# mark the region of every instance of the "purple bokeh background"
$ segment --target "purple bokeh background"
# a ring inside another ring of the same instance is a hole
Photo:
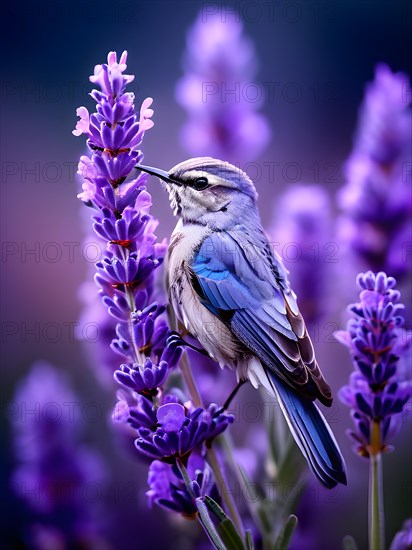
[[[145,163],[167,169],[188,156],[177,140],[186,115],[175,99],[175,86],[182,74],[181,62],[188,29],[203,6],[205,15],[218,4],[187,2],[65,2],[17,2],[4,8],[2,35],[7,46],[1,83],[2,149],[1,212],[2,261],[1,302],[2,352],[2,404],[11,402],[16,385],[37,359],[44,359],[68,374],[83,404],[98,403],[98,416],[85,417],[87,441],[106,457],[110,479],[100,498],[107,511],[107,536],[114,548],[150,548],[155,547],[190,548],[187,533],[196,529],[195,524],[167,520],[166,512],[146,507],[146,467],[135,460],[121,437],[115,437],[107,419],[115,400],[113,389],[101,389],[87,363],[92,355],[73,336],[82,309],[77,292],[95,258],[93,248],[82,249],[83,233],[75,172],[84,145],[70,134],[76,122],[75,109],[80,105],[90,106],[88,77],[94,65],[105,60],[108,50],[129,50],[129,70],[137,76],[132,86],[140,103],[146,96],[154,97],[155,125],[144,141]],[[412,74],[412,64],[404,46],[412,16],[410,2],[297,2],[252,2],[238,3],[246,34],[253,40],[260,63],[256,79],[266,96],[262,111],[270,123],[273,140],[255,164],[243,165],[256,183],[264,226],[272,227],[277,198],[292,183],[314,183],[325,187],[332,196],[343,183],[342,168],[350,152],[365,84],[373,79],[376,63],[385,62],[394,70]],[[366,546],[367,463],[354,456],[344,432],[351,424],[348,412],[337,400],[327,415],[345,456],[349,473],[349,487],[327,493],[311,482],[302,505],[303,548],[336,549],[345,534],[354,535],[361,549]],[[412,458],[410,407],[406,409],[404,430],[395,443],[397,451],[384,457],[388,541],[392,538],[412,509],[412,481],[410,465]],[[320,364],[335,393],[347,380],[352,367],[347,352],[331,337],[333,331],[344,327],[346,317],[335,277],[329,286],[327,314],[320,322],[315,346]],[[8,415],[17,414],[5,406],[0,429],[5,438],[1,460],[2,501],[7,505],[2,516],[5,546],[13,549],[22,538],[22,526],[31,519],[29,510],[9,489],[10,472],[15,468]],[[161,220],[158,237],[168,236],[175,225],[165,193],[150,182],[154,203],[153,214]],[[245,419],[245,404],[261,402],[252,388],[243,388],[240,399]],[[356,295],[355,280],[346,284],[348,302]],[[345,269],[345,257],[338,254],[334,269]],[[93,326],[84,326],[90,338],[96,338]],[[234,424],[235,433],[242,430],[239,422]]]

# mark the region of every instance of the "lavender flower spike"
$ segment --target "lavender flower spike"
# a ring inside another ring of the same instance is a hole
[[[400,293],[394,289],[397,281],[383,272],[376,274],[369,272],[358,274],[357,283],[361,290],[359,302],[349,307],[355,318],[348,321],[347,332],[338,332],[336,336],[338,340],[349,348],[355,369],[350,378],[349,384],[340,390],[339,397],[342,402],[351,408],[352,417],[356,428],[347,432],[355,442],[355,451],[361,456],[369,459],[369,547],[378,550],[385,547],[382,454],[392,449],[390,442],[400,429],[401,425],[403,408],[412,395],[412,380],[403,373],[401,357],[410,342],[401,328],[404,320],[400,313],[404,306],[400,302]]]
[[[350,436],[355,442],[355,451],[362,456],[369,457],[391,449],[390,442],[399,430],[401,425],[401,413],[406,403],[412,395],[412,381],[404,377],[398,366],[399,359],[405,348],[404,342],[405,334],[401,328],[404,322],[401,312],[404,307],[400,302],[400,293],[394,289],[396,280],[382,272],[375,275],[370,271],[358,276],[357,283],[361,290],[359,302],[349,307],[355,318],[348,322],[347,331],[338,332],[335,337],[350,350],[355,369],[350,378],[349,384],[340,390],[339,397],[344,404],[351,408],[355,429],[348,432]]]
[[[375,271],[382,270],[398,277],[405,276],[411,269],[407,253],[411,246],[412,214],[412,197],[410,191],[411,177],[412,134],[411,130],[412,114],[410,107],[410,84],[407,76],[401,73],[394,74],[386,65],[377,65],[374,82],[368,85],[360,114],[360,119],[354,149],[346,164],[345,173],[347,183],[341,190],[338,196],[338,202],[343,214],[340,220],[339,230],[341,239],[367,267]]]
[[[161,264],[166,244],[156,244],[156,238],[153,232],[158,222],[149,215],[151,198],[145,189],[146,175],[133,176],[134,167],[142,158],[142,154],[138,148],[146,131],[153,126],[150,97],[143,102],[139,116],[135,112],[133,94],[124,90],[134,77],[125,74],[127,54],[123,53],[118,64],[115,52],[108,54],[108,63],[96,66],[94,73],[90,80],[100,86],[101,90],[93,90],[91,95],[97,104],[97,112],[90,115],[84,107],[77,111],[81,119],[76,126],[75,135],[86,134],[91,156],[82,156],[79,165],[79,172],[84,178],[83,191],[79,198],[95,210],[93,228],[98,238],[106,244],[107,252],[96,265],[97,272],[95,278],[105,305],[116,326],[116,335],[111,344],[113,350],[122,356],[127,365],[145,365],[146,358],[158,365],[160,361],[170,361],[169,367],[176,365],[179,355],[178,351],[167,349],[166,342],[169,332],[164,317],[165,307],[152,302],[154,270]]]

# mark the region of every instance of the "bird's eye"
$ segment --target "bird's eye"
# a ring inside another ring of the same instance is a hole
[[[200,191],[205,189],[210,186],[209,185],[208,179],[205,177],[201,177],[197,178],[193,181],[192,186],[194,189]]]

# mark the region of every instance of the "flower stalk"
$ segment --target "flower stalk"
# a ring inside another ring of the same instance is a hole
[[[383,491],[383,480],[382,457],[381,453],[379,452],[376,454],[372,454],[370,458],[369,501],[369,550],[383,550],[385,546],[384,541],[384,525],[385,521],[384,514]]]
[[[225,503],[236,528],[243,538],[245,532],[240,514],[239,513],[231,493],[228,488],[224,475],[215,450],[211,445],[207,449],[207,458],[214,475],[220,495]],[[203,407],[202,399],[192,372],[188,358],[185,353],[180,362],[180,368],[183,374],[184,379],[194,404],[199,407]]]

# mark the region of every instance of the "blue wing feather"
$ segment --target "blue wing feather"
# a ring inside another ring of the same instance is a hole
[[[191,266],[200,300],[213,314],[221,318],[244,345],[260,358],[274,392],[277,396],[295,439],[316,476],[326,487],[333,488],[338,482],[346,483],[345,465],[338,447],[325,420],[312,399],[319,396],[319,386],[323,381],[325,394],[329,388],[323,380],[313,355],[313,350],[302,319],[299,314],[294,296],[290,291],[283,266],[273,266],[274,258],[269,258],[262,242],[262,248],[267,254],[260,256],[254,247],[252,262],[251,257],[252,242],[246,240],[244,235],[239,238],[243,245],[249,243],[251,249],[240,246],[233,234],[213,233],[204,240]],[[309,365],[302,360],[302,355],[308,357]],[[319,378],[316,384],[316,374]]]
[[[276,283],[269,266],[264,270],[264,258],[258,258],[254,252],[253,264],[249,261],[246,253],[238,246],[234,249],[235,240],[230,236],[220,233],[214,233],[205,239],[191,266],[202,294],[200,298],[203,304],[214,314],[220,311],[231,312],[230,327],[243,343],[253,351],[271,369],[288,383],[309,384],[307,390],[314,391],[313,385],[301,359],[297,343],[298,339],[286,315],[285,297]],[[272,279],[272,291],[268,298],[268,288]],[[266,275],[265,281],[260,277]]]

